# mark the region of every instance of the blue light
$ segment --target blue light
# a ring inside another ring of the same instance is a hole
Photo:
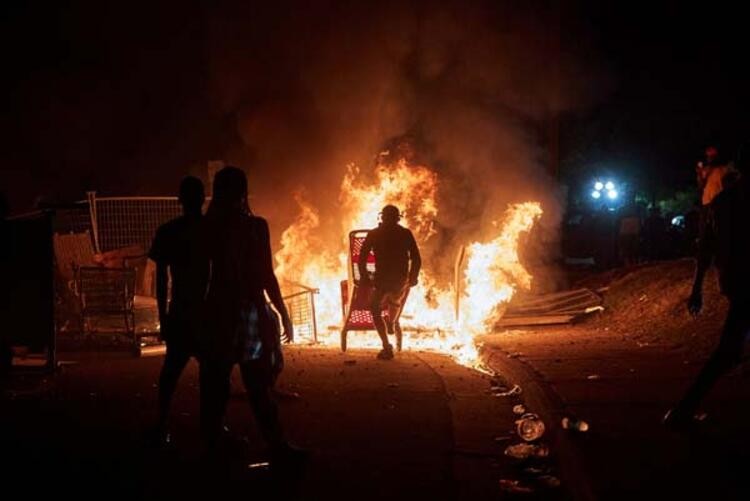
[[[598,181],[596,181],[594,186],[595,190],[600,191],[604,188],[604,184],[602,182]],[[597,197],[596,197],[594,198],[599,198]]]
[[[592,198],[597,199],[599,199],[601,196],[601,192],[597,190],[593,190],[591,194]]]
[[[614,183],[610,181],[608,181],[605,185],[606,190],[610,191],[614,191],[615,187]]]
[[[612,189],[610,189],[607,194],[608,197],[613,200],[617,198],[618,197],[618,193],[616,190]]]

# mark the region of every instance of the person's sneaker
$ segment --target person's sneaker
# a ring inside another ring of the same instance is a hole
[[[389,360],[394,358],[393,349],[392,345],[389,344],[378,353],[377,358],[381,360]]]

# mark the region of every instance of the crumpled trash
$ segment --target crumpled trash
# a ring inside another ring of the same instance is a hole
[[[596,380],[600,379],[600,375],[596,374],[592,374],[586,377],[588,378],[586,379],[591,380]]]
[[[572,430],[582,432],[587,432],[589,429],[589,424],[585,421],[575,418],[563,417],[561,424],[562,428],[568,430]]]
[[[545,427],[544,423],[537,414],[532,413],[528,413],[523,415],[520,419],[516,421],[518,435],[524,440],[528,442],[535,441],[542,437],[545,431]]]
[[[297,392],[278,388],[274,388],[273,391],[274,396],[281,400],[299,400],[302,396]]]
[[[531,467],[524,468],[523,472],[530,475],[541,475],[541,474],[546,472],[547,470],[538,467],[530,466]]]
[[[263,461],[259,462],[253,463],[248,464],[248,469],[257,469],[261,468],[265,469],[269,467],[270,463],[267,461]]]
[[[554,476],[550,475],[541,475],[536,480],[541,484],[548,488],[558,488],[561,484],[560,479]]]
[[[518,404],[513,407],[513,413],[520,415],[522,415],[526,413],[526,409],[524,405],[520,404]]]
[[[521,443],[510,445],[503,451],[506,456],[518,459],[525,459],[531,457],[547,457],[549,454],[549,449],[546,445],[540,444]]]
[[[493,396],[498,397],[504,397],[516,395],[522,393],[522,388],[516,384],[511,388],[505,391],[501,388],[496,388],[498,390],[493,392]]]
[[[516,480],[504,479],[499,479],[499,485],[501,490],[508,493],[519,494],[529,494],[533,493],[533,489],[529,486],[524,485],[520,481]]]

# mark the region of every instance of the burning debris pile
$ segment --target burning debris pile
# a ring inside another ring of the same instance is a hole
[[[438,192],[440,185],[438,174],[427,166],[408,163],[404,158],[394,162],[381,161],[376,165],[372,178],[367,178],[355,165],[350,165],[341,183],[338,198],[340,205],[339,221],[341,240],[325,241],[319,236],[321,223],[318,211],[299,193],[295,198],[300,210],[297,220],[282,233],[280,249],[275,256],[277,275],[286,283],[310,285],[320,290],[315,303],[317,323],[323,330],[317,339],[324,344],[337,345],[342,310],[340,282],[347,278],[347,235],[352,230],[372,228],[378,220],[379,211],[385,204],[394,204],[404,212],[402,223],[412,231],[421,247],[429,246],[436,233],[435,225],[438,214]],[[466,247],[464,265],[455,281],[443,279],[449,270],[437,270],[428,263],[423,269],[419,283],[411,292],[402,317],[405,328],[417,332],[408,337],[407,347],[449,353],[461,363],[472,366],[477,356],[474,337],[492,327],[518,288],[529,289],[532,278],[520,262],[518,251],[520,235],[530,230],[542,213],[541,205],[532,201],[509,206],[494,225],[496,232],[489,241],[472,243]],[[374,336],[353,336],[353,347],[376,347],[379,340]]]

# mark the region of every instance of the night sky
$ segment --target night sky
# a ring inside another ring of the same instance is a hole
[[[207,159],[225,158],[253,171],[278,159],[279,165],[304,163],[305,157],[338,160],[357,154],[341,150],[338,139],[347,128],[345,120],[332,127],[330,116],[355,115],[361,111],[356,97],[341,96],[341,108],[328,115],[307,103],[317,87],[305,83],[316,70],[317,48],[346,54],[346,64],[355,67],[362,42],[387,32],[369,25],[421,27],[421,18],[433,16],[444,4],[417,2],[348,7],[339,2],[279,2],[257,7],[250,3],[72,2],[4,2],[2,8],[3,60],[7,100],[2,117],[2,167],[0,186],[18,212],[39,201],[79,200],[87,188],[106,194],[171,194],[180,175],[202,172]],[[453,60],[459,67],[465,54],[475,54],[485,38],[515,32],[509,72],[523,75],[524,86],[537,89],[519,99],[533,103],[515,108],[503,100],[501,109],[512,109],[516,122],[531,130],[529,142],[545,149],[542,131],[548,115],[536,112],[537,97],[549,93],[535,82],[556,82],[565,102],[560,108],[561,180],[572,184],[602,169],[610,169],[643,184],[643,188],[665,191],[692,183],[692,167],[704,144],[717,142],[730,157],[747,137],[747,93],[745,19],[736,8],[708,4],[687,7],[685,2],[537,2],[531,7],[499,2],[478,2],[458,24],[482,19],[477,41]],[[365,159],[377,152],[377,142],[363,139],[369,132],[362,129],[350,148]],[[360,63],[375,75],[382,74],[377,43],[368,45]],[[540,61],[552,61],[540,53],[559,53],[560,81]],[[295,149],[252,147],[252,140],[268,145],[284,134]],[[291,187],[283,167],[266,182]],[[432,91],[423,78],[409,88],[412,94]],[[343,71],[339,77],[359,86],[356,73]],[[335,61],[326,67],[326,79],[336,80]],[[245,120],[242,110],[248,109],[265,120]],[[411,119],[403,133],[419,129],[419,119]],[[509,83],[502,95],[520,94]],[[557,24],[560,34],[559,46],[552,42]],[[325,128],[316,123],[319,116],[328,116]],[[524,47],[528,47],[530,64],[524,66]],[[310,168],[294,175],[308,180]],[[253,63],[231,68],[246,57]],[[383,51],[399,50],[384,42]]]

